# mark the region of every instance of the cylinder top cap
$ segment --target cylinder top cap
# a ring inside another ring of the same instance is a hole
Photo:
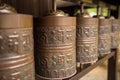
[[[0,29],[3,29],[8,28],[6,29],[10,28],[8,29],[19,28],[26,28],[34,26],[33,25],[32,16],[31,15],[17,14],[0,14]]]

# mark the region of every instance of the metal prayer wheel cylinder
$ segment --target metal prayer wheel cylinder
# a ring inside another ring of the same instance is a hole
[[[0,14],[0,80],[35,80],[34,73],[34,65],[33,48],[33,43],[32,28],[33,24],[32,23],[32,16],[28,15],[18,14]]]
[[[40,19],[40,23],[39,27],[36,28],[35,32],[35,42],[36,46],[35,47],[36,51],[35,55],[36,65],[36,73],[43,79],[62,79],[67,78],[73,76],[76,72],[76,52],[75,48],[76,30],[76,18],[74,17],[69,17],[61,16],[63,17],[57,16],[51,16],[47,17],[44,17]]]
[[[111,42],[111,48],[114,49],[112,48],[117,48],[119,43],[119,20],[117,19],[113,19],[112,22],[112,29]]]
[[[98,59],[98,52],[97,54],[98,50],[97,52],[98,48],[98,19],[96,18],[90,18],[86,17],[88,18],[82,17],[77,17],[77,45],[76,43],[77,47],[77,62],[81,62],[79,63],[82,64],[95,63]]]
[[[98,44],[98,52],[100,55],[109,54],[111,51],[111,32],[112,22],[111,21],[113,20],[109,19],[99,19],[99,31]]]

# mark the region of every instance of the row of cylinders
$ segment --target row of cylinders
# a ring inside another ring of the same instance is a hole
[[[76,74],[76,62],[80,62],[80,64],[82,64],[95,63],[98,59],[98,55],[103,55],[112,53],[111,52],[111,48],[117,48],[118,46],[118,42],[119,20],[115,19],[109,19],[89,18],[77,17],[77,20],[75,17],[55,16],[51,16],[40,18],[39,22],[39,26],[34,26],[34,50],[33,47],[33,28],[32,30],[33,24],[32,18],[30,15],[16,14],[0,14],[0,80],[19,80],[17,79],[24,80],[33,80],[35,79],[34,74],[35,74],[34,69],[34,56],[35,58],[35,64],[36,74],[40,76],[41,78],[46,79],[61,79],[68,78]]]

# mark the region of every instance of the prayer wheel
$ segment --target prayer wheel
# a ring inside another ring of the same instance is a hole
[[[77,45],[76,43],[77,47],[77,61],[81,63],[79,64],[84,64],[95,63],[98,59],[98,52],[97,54],[98,50],[97,52],[98,48],[98,19],[96,18],[84,17],[78,16],[77,19],[77,30],[76,28],[77,32]]]
[[[35,29],[35,58],[36,64],[35,62],[36,70],[36,74],[39,75],[40,78],[45,79],[53,79],[51,80],[58,79],[63,79],[68,78],[72,76],[76,73],[76,46],[75,48],[76,40],[76,18],[74,17],[68,17],[68,14],[67,14],[62,11],[56,9],[56,0],[52,0],[53,7],[52,5],[53,10],[49,11],[45,17],[40,18],[39,27],[38,25]]]
[[[119,41],[119,20],[117,19],[113,19],[112,22],[112,29],[111,42],[111,48],[113,49],[118,47]]]
[[[38,27],[36,27],[35,32],[35,47],[36,51],[35,55],[36,65],[36,73],[43,79],[62,79],[67,78],[73,76],[76,72],[76,52],[75,48],[76,32],[76,19],[75,17],[59,16],[48,16],[40,19],[40,23]]]
[[[110,19],[99,19],[99,31],[98,44],[98,53],[101,55],[109,54],[111,51],[111,34],[112,20]]]
[[[33,48],[33,41],[32,28],[33,24],[32,23],[32,16],[28,15],[18,14],[0,14],[0,80],[35,80],[34,73],[34,65]]]

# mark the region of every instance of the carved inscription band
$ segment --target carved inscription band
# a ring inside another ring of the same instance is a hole
[[[81,63],[81,64],[94,63],[98,60],[98,56],[96,55],[98,55],[97,51],[98,47],[97,49],[98,45],[98,19],[96,18],[86,18],[78,17],[77,20],[77,61]]]
[[[36,70],[37,74],[41,76],[41,78],[46,79],[62,79],[67,78],[73,76],[76,72],[76,55],[75,46],[76,28],[76,18],[72,17],[45,17],[41,19],[40,20],[40,26],[36,28],[35,32],[35,47],[36,51],[35,54],[36,66]]]
[[[33,48],[33,44],[32,27],[32,17],[27,15],[18,14],[12,15],[14,14],[0,14],[0,21],[1,21],[0,24],[0,80],[35,80],[34,73],[34,65]],[[27,20],[28,20],[25,26],[23,23],[24,19]],[[12,26],[12,28],[10,27],[8,26]],[[10,17],[11,21],[9,19]],[[20,24],[15,24],[18,23]],[[15,27],[16,25],[16,29]],[[27,25],[28,24],[30,25]],[[21,25],[23,26],[20,26]]]

